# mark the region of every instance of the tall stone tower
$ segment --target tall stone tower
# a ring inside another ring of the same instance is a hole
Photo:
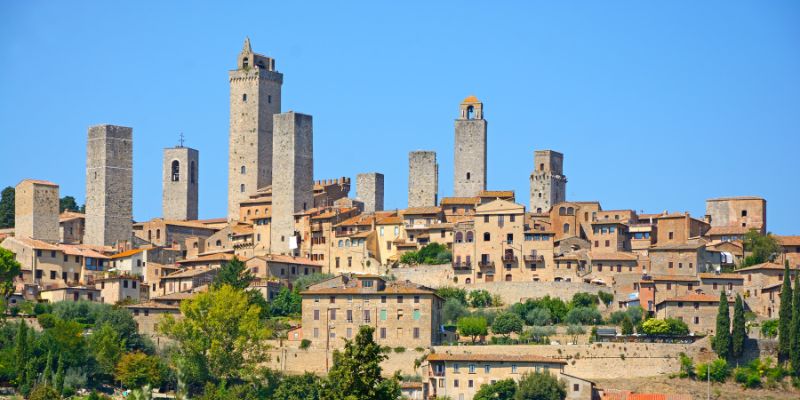
[[[18,184],[15,189],[15,236],[21,238],[30,238],[54,243],[59,241],[59,186],[49,181],[26,179]]]
[[[313,137],[312,116],[291,112],[274,115],[272,200],[272,215],[270,232],[271,252],[278,254],[299,254],[299,242],[300,238],[295,236],[294,214],[313,207]]]
[[[132,148],[132,128],[112,125],[97,125],[89,128],[87,150],[86,203],[85,230],[84,243],[92,245],[113,245],[120,241],[130,241],[132,236]]]
[[[436,206],[438,203],[438,166],[435,151],[413,151],[409,153],[409,170],[408,207],[415,207]]]
[[[164,149],[162,188],[162,202],[163,218],[169,220],[194,220],[198,219],[199,154],[198,150],[181,146]]]
[[[362,173],[357,175],[357,199],[358,199],[364,202],[364,213],[371,213],[384,210],[384,175],[376,172],[370,173]]]
[[[272,184],[273,152],[273,116],[281,111],[281,90],[283,75],[275,70],[275,60],[253,52],[248,38],[244,41],[244,46],[238,57],[236,69],[229,72],[230,88],[229,176],[228,189],[228,220],[234,220],[239,218],[239,204],[260,188]]]
[[[454,152],[455,156],[454,169],[454,197],[472,197],[477,196],[479,192],[486,189],[487,183],[486,179],[487,165],[487,122],[483,117],[482,103],[474,96],[469,96],[461,103],[459,118],[455,120],[455,147]]]
[[[530,176],[530,206],[532,211],[538,213],[547,212],[554,204],[566,201],[566,188],[567,178],[563,174],[563,154],[552,150],[537,150],[534,154],[534,169]]]

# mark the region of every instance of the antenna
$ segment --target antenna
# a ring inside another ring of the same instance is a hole
[[[179,136],[179,143],[178,147],[184,147],[184,143],[185,139],[184,138],[184,134],[181,132]]]

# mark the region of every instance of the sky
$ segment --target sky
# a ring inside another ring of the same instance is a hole
[[[62,194],[84,202],[87,128],[101,122],[134,127],[134,218],[139,221],[161,216],[162,148],[175,146],[182,132],[188,145],[200,151],[200,218],[222,217],[226,214],[229,110],[228,71],[234,68],[245,37],[250,37],[254,51],[276,59],[276,67],[284,76],[282,108],[313,115],[315,180],[375,171],[385,174],[386,209],[405,208],[407,201],[408,151],[429,149],[438,152],[440,197],[452,196],[454,124],[460,101],[472,94],[482,100],[488,125],[488,188],[515,190],[518,202],[529,206],[529,178],[536,148],[563,152],[568,201],[600,200],[603,209],[632,209],[645,212],[686,211],[701,219],[707,198],[755,194],[768,200],[768,230],[780,234],[800,234],[798,155],[800,147],[800,1],[547,2],[545,1],[280,2],[270,1],[181,2],[177,1],[91,2],[0,1],[0,139],[5,144],[0,161],[0,186],[15,185],[26,177],[58,182]]]

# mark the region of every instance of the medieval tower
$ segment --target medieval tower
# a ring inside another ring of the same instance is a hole
[[[357,191],[356,198],[364,202],[364,213],[371,213],[384,210],[384,175],[376,172],[364,173],[358,174],[356,183],[357,187]]]
[[[291,112],[274,115],[273,159],[272,200],[272,215],[270,233],[271,253],[280,254],[291,254],[295,255],[299,253],[299,238],[295,233],[295,213],[313,208],[313,137],[312,116]]]
[[[228,220],[234,220],[239,218],[239,204],[260,188],[272,184],[273,152],[273,116],[281,111],[281,90],[283,75],[275,70],[275,60],[253,52],[248,37],[237,61],[237,69],[229,72],[230,88],[229,176],[228,189]]]
[[[455,122],[455,137],[454,188],[454,197],[472,197],[477,196],[479,192],[486,189],[487,183],[486,179],[487,165],[487,122],[483,117],[482,103],[474,96],[469,96],[460,104],[460,116]]]
[[[563,174],[563,154],[552,150],[537,150],[534,154],[534,169],[530,176],[530,203],[531,211],[538,213],[548,212],[553,205],[557,203],[566,201],[566,188],[567,178]]]
[[[89,128],[87,149],[85,230],[84,243],[91,245],[113,245],[121,241],[130,241],[132,233],[132,128],[112,125],[97,125]]]
[[[436,206],[438,203],[438,166],[435,151],[413,151],[409,153],[408,207],[417,207]]]
[[[30,238],[55,243],[59,241],[59,186],[51,182],[41,180],[25,179],[15,187],[15,223],[14,228],[16,238]]]
[[[196,220],[198,216],[198,190],[199,156],[198,150],[181,146],[164,149],[162,188],[162,202],[163,218],[167,220]]]

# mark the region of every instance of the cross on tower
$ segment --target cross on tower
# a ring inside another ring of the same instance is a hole
[[[184,147],[184,134],[181,132],[179,136],[179,146],[177,147]]]

